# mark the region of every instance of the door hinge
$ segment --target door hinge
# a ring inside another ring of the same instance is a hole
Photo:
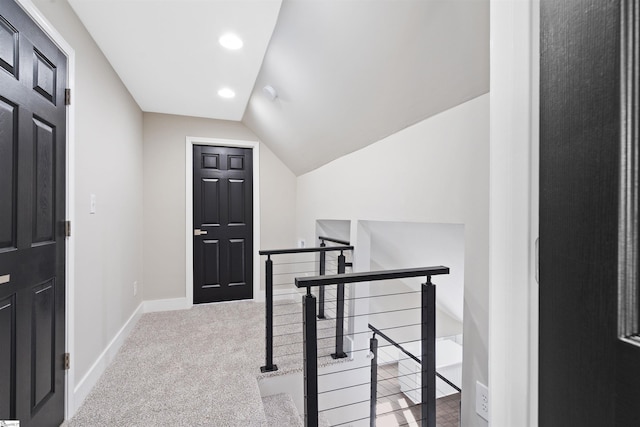
[[[64,356],[64,370],[69,370],[70,368],[70,353],[65,353]]]
[[[65,237],[70,237],[71,235],[71,222],[68,220],[64,222],[64,231]]]
[[[65,105],[71,105],[71,89],[67,88],[66,90],[65,88]]]

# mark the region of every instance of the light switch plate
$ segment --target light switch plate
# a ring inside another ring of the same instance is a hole
[[[95,194],[91,194],[90,197],[90,214],[94,214],[96,213],[96,209],[97,199]]]

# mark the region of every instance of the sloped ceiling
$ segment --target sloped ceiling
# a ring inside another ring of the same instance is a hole
[[[298,176],[346,154],[357,150],[424,119],[489,91],[489,0],[282,0],[172,0],[68,0],[105,54],[143,111],[242,121]],[[225,52],[216,44],[220,33],[235,30],[246,40],[241,52]],[[215,95],[217,88],[233,84],[237,94],[234,100],[220,100]],[[262,91],[266,84],[277,90],[278,96],[273,102]]]
[[[345,154],[352,152],[424,119],[489,91],[489,2],[481,0],[389,0],[333,1],[329,0],[289,1],[285,0],[243,121],[251,129],[297,174],[305,173]],[[272,85],[280,96],[273,103],[263,96],[262,87]]]

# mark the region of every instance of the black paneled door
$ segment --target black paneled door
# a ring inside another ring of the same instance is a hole
[[[540,131],[540,225],[539,426],[622,427],[640,426],[640,305],[638,233],[639,167],[638,118],[640,6],[636,0],[542,0],[541,5]]]
[[[65,280],[65,240],[64,233],[65,203],[65,110],[66,58],[13,0],[1,0],[0,5],[0,420],[19,419],[22,426],[58,426],[64,418]]]
[[[202,146],[196,145],[193,149],[193,212],[194,234],[193,240],[194,250],[194,304],[246,299],[253,298],[253,205],[252,150],[241,148]]]

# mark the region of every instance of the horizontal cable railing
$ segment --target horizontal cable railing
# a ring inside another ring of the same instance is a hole
[[[450,273],[447,267],[438,266],[420,268],[295,278],[296,287],[306,289],[303,300],[304,382],[305,410],[305,426],[317,427],[320,412],[328,419],[331,425],[375,425],[376,417],[404,414],[406,408],[394,407],[389,400],[400,393],[418,395],[417,415],[406,420],[406,424],[417,423],[424,427],[435,427],[435,285],[431,282],[431,277]],[[320,373],[317,357],[323,350],[318,340],[318,326],[316,316],[316,299],[311,289],[331,284],[353,286],[349,299],[353,302],[353,310],[347,317],[353,322],[354,328],[347,334],[352,343],[345,363],[323,367]],[[419,381],[413,376],[398,373],[379,379],[379,375],[389,369],[378,370],[376,354],[403,346],[404,342],[396,339],[384,345],[379,345],[369,325],[384,320],[384,326],[376,330],[388,337],[389,331],[411,336],[410,341],[418,341],[420,346],[418,361],[420,369],[418,373]],[[417,289],[412,289],[397,280],[426,276],[426,282]],[[375,288],[380,294],[374,294],[372,282],[382,282]],[[376,403],[381,399],[386,399],[384,406]],[[385,304],[374,304],[375,300],[382,300]],[[370,360],[372,356],[376,363],[376,369]],[[374,383],[376,399],[372,400]]]
[[[324,285],[318,288],[318,319],[325,319],[325,294],[326,290]],[[319,236],[320,243],[320,247],[327,247],[326,242],[334,243],[339,245],[350,246],[350,242],[345,240],[324,236]],[[336,268],[336,273],[339,274],[345,273],[345,269],[348,265],[352,267],[352,263],[348,263],[346,259],[338,257],[333,264]],[[328,254],[323,252],[324,253],[320,253],[320,258],[319,275],[325,275],[327,272],[327,263],[330,267],[333,261],[329,260],[328,263],[326,258]],[[344,300],[344,286],[336,288],[336,299],[341,293]],[[343,306],[343,302],[338,301],[337,307]],[[337,350],[335,354],[339,354]]]
[[[412,359],[419,364],[421,363],[420,359],[415,355],[407,350],[399,343],[392,339],[374,326],[370,324],[368,326],[373,333],[373,339],[375,339],[375,335],[377,334],[393,346],[397,348],[409,358]],[[461,392],[461,389],[447,378],[441,374],[436,370],[435,375],[447,384],[458,392]]]
[[[277,371],[279,365],[273,359],[279,359],[286,362],[288,368],[294,368],[296,364],[302,365],[302,326],[300,315],[302,310],[299,299],[301,295],[294,285],[294,278],[305,275],[334,274],[346,271],[348,262],[345,254],[352,251],[353,247],[348,245],[326,246],[319,247],[263,250],[259,254],[266,256],[265,269],[265,365],[260,368],[262,373]],[[340,307],[345,305],[335,292],[329,292],[328,299],[322,303],[329,305],[328,310],[332,313],[340,312]],[[333,339],[334,334],[333,329],[339,332],[338,324],[343,325],[334,318],[337,326],[327,325],[322,326],[323,345]],[[332,352],[337,353],[340,349]]]

